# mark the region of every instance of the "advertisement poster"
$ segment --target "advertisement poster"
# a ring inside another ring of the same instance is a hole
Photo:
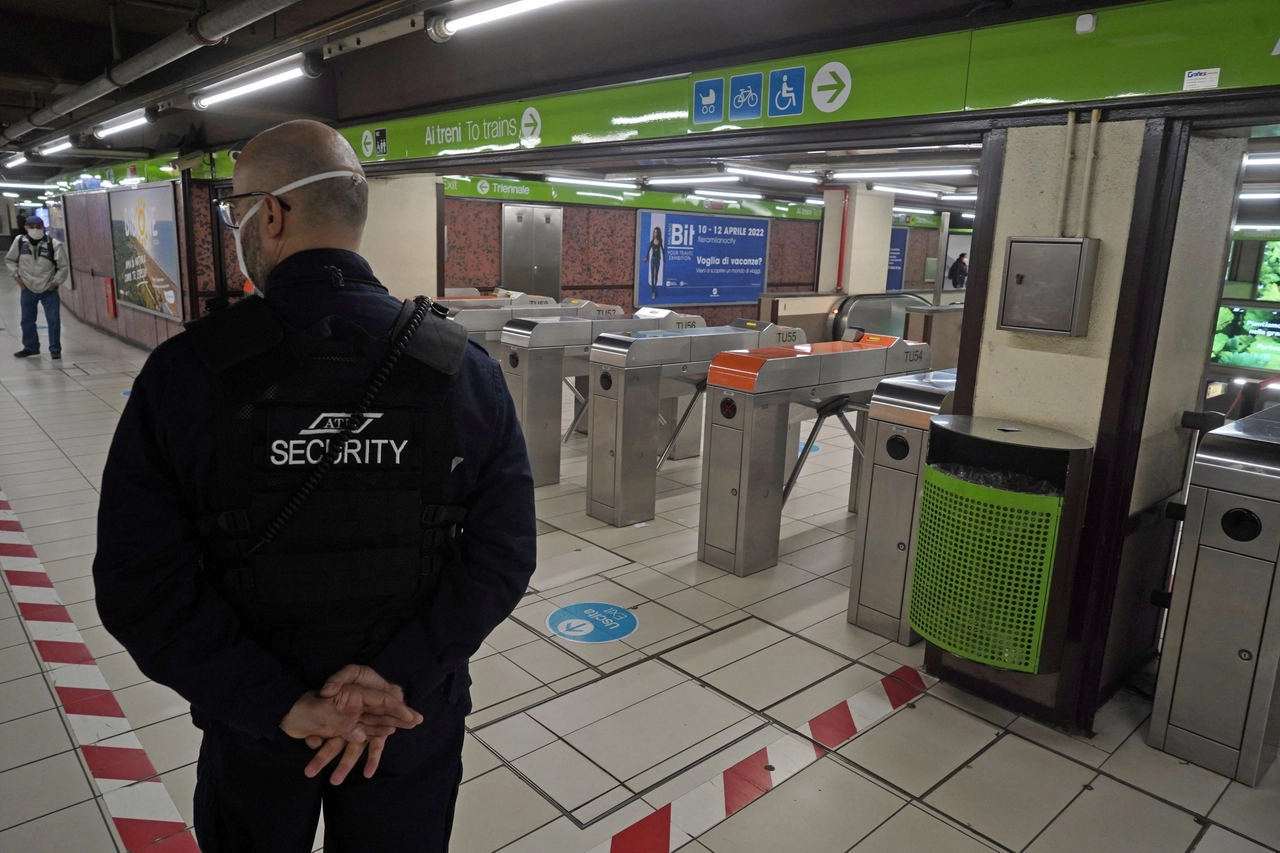
[[[167,183],[157,186],[111,192],[110,207],[117,301],[173,319],[181,320],[180,272],[173,187]]]
[[[891,238],[889,250],[886,291],[899,291],[903,289],[904,283],[904,265],[907,246],[908,232],[907,227],[893,227],[891,231]]]
[[[641,211],[638,215],[636,301],[637,306],[668,307],[695,305],[755,303],[765,287],[769,225],[766,219],[720,215]]]
[[[1210,362],[1219,365],[1263,370],[1280,371],[1280,311],[1229,306],[1219,307],[1217,324],[1211,350]]]

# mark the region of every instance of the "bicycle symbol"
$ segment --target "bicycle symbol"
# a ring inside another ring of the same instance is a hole
[[[705,115],[713,114],[716,110],[716,94],[715,90],[710,90],[704,95],[700,95],[701,113]]]
[[[736,93],[733,100],[733,107],[736,109],[741,109],[745,107],[756,107],[759,103],[759,96],[751,86],[747,86]]]
[[[779,112],[785,112],[792,109],[796,106],[797,102],[794,88],[788,84],[788,75],[783,75],[782,80],[782,84],[774,99],[774,107]]]

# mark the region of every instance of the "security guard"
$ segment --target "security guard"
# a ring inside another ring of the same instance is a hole
[[[533,484],[522,434],[499,366],[424,300],[403,303],[391,297],[357,253],[367,213],[368,188],[356,155],[338,133],[316,122],[279,125],[250,141],[236,163],[234,194],[220,203],[247,277],[265,293],[199,320],[156,349],[139,375],[119,425],[104,472],[94,575],[102,622],[128,649],[144,673],[190,700],[194,721],[204,732],[195,798],[196,835],[204,853],[309,852],[322,807],[328,851],[446,851],[460,778],[464,718],[470,708],[467,660],[518,602],[535,567]]]

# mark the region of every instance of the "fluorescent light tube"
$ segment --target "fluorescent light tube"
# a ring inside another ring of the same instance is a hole
[[[769,180],[776,180],[789,181],[808,184],[815,184],[819,182],[818,178],[810,176],[772,170],[765,170],[732,166],[727,166],[725,171],[732,174]]]
[[[66,137],[65,137],[37,150],[42,155],[47,155],[56,153],[72,148],[72,142]]]
[[[921,177],[937,177],[973,175],[973,169],[968,167],[962,168],[937,168],[874,170],[838,172],[832,176],[837,180],[852,180]]]
[[[937,211],[930,209],[903,207],[898,207],[896,206],[892,208],[893,212],[913,214],[935,215]]]
[[[763,195],[758,193],[750,193],[716,190],[695,190],[692,195],[704,197],[739,199],[759,200],[763,199]]]
[[[1238,196],[1242,200],[1271,200],[1280,199],[1280,192],[1243,192]]]
[[[806,205],[819,206],[825,206],[825,200],[821,198],[808,198],[804,201]]]
[[[210,87],[204,92],[193,97],[193,104],[199,109],[205,109],[212,105],[280,84],[304,76],[303,68],[305,60],[304,54],[296,54],[285,59],[239,75],[234,76]]]
[[[1240,225],[1234,226],[1234,230],[1280,230],[1280,224],[1256,224]]]
[[[1244,166],[1253,166],[1280,165],[1280,156],[1268,155],[1246,155],[1244,161]]]
[[[646,183],[651,186],[672,185],[685,185],[719,183],[740,183],[741,179],[737,176],[717,175],[711,175],[703,176],[692,175],[688,176],[655,177],[647,179]]]
[[[20,154],[2,163],[5,168],[13,168],[26,163],[27,159],[24,154]]]
[[[547,180],[552,183],[557,183],[593,187],[597,187],[613,189],[628,189],[633,190],[638,189],[637,183],[623,182],[617,182],[591,179],[556,176],[548,176]]]
[[[112,122],[105,123],[93,132],[99,138],[105,138],[120,132],[140,126],[146,123],[146,118],[142,111],[137,112],[121,117]]]
[[[888,186],[884,185],[873,185],[873,190],[878,191],[937,199],[940,196],[938,192],[920,190]]]
[[[941,200],[946,201],[976,201],[977,197],[976,193],[961,193],[957,194],[944,194],[941,196]]]
[[[0,181],[0,189],[33,189],[44,190],[48,188],[46,184],[28,183],[18,182]]]
[[[517,1],[484,11],[450,20],[444,21],[444,28],[449,35],[455,34],[461,30],[503,19],[562,2],[564,0],[517,0]]]
[[[975,219],[975,213],[961,213],[962,218],[969,219]]]
[[[4,191],[3,196],[7,198],[18,198],[21,196],[17,193],[5,192]]]

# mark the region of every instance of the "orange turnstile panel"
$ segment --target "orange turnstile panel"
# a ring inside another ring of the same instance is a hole
[[[710,367],[708,384],[730,388],[750,393],[754,392],[760,371],[768,361],[883,348],[891,346],[900,339],[882,335],[865,335],[859,342],[837,341],[722,352],[715,356]]]

